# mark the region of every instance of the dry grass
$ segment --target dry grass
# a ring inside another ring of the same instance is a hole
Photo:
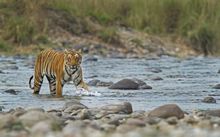
[[[87,28],[86,33],[95,32],[84,20],[88,19],[102,26],[102,29],[98,30],[97,36],[101,38],[106,42],[111,41],[111,37],[115,35],[115,27],[121,26],[128,27],[151,34],[162,35],[174,35],[190,41],[193,48],[206,54],[213,53],[220,53],[219,49],[220,41],[220,30],[218,29],[220,22],[220,0],[85,0],[28,0],[1,0],[0,3],[1,8],[0,13],[1,17],[0,22],[1,27],[0,32],[2,39],[22,45],[27,45],[33,43],[38,42],[38,37],[46,36],[50,24],[50,17],[49,19],[44,16],[46,9],[52,9],[58,12],[65,12],[70,18],[72,17],[80,19],[83,23],[82,24]]]

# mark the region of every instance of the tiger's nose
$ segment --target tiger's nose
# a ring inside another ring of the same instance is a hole
[[[78,67],[76,65],[72,65],[71,68],[72,69],[76,69]]]

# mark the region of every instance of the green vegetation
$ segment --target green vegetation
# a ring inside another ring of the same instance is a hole
[[[176,36],[189,41],[193,48],[206,54],[219,54],[220,52],[219,48],[220,44],[220,31],[219,27],[220,21],[220,0],[0,0],[0,37],[8,42],[11,42],[20,45],[28,45],[34,43],[48,43],[47,37],[48,31],[54,28],[54,25],[59,25],[63,28],[70,31],[72,34],[79,35],[82,33],[92,34],[102,39],[104,42],[115,43],[118,39],[116,28],[120,26],[128,27],[154,35],[167,36]],[[55,18],[52,13],[57,13],[54,15],[63,15],[59,18]],[[91,24],[98,24],[99,28],[95,28]],[[73,26],[69,23],[73,23],[78,27],[70,28]]]

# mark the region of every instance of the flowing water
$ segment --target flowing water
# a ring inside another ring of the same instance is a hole
[[[101,96],[76,96],[75,87],[70,83],[65,85],[63,91],[64,98],[55,98],[50,96],[49,93],[48,83],[45,77],[39,96],[33,95],[31,89],[29,89],[28,82],[30,77],[34,71],[33,66],[35,60],[31,57],[26,58],[4,57],[0,57],[0,106],[4,106],[4,110],[8,110],[17,107],[23,107],[27,108],[32,107],[42,107],[46,109],[54,109],[61,108],[66,101],[74,100],[76,99],[89,107],[96,107],[108,104],[127,101],[132,103],[134,110],[150,110],[158,106],[169,103],[173,103],[177,104],[186,111],[190,111],[196,109],[210,109],[219,108],[220,98],[220,90],[211,88],[214,85],[220,83],[220,74],[217,73],[220,67],[220,63],[219,58],[205,58],[199,57],[195,58],[181,59],[164,56],[157,59],[125,59],[103,58],[98,58],[98,61],[85,61],[82,63],[85,81],[87,82],[93,79],[98,79],[102,81],[109,82],[109,81],[116,82],[124,78],[137,78],[143,80],[149,85],[153,87],[153,89],[141,90],[111,90],[106,87],[90,87],[91,90],[101,93]],[[201,100],[207,96],[212,96],[217,100],[217,104],[210,104],[202,103]],[[17,91],[17,95],[4,92],[4,90],[13,89]],[[151,79],[156,77],[160,77],[164,80],[156,81]]]

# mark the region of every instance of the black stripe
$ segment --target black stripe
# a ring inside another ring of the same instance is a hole
[[[78,66],[76,69],[72,74],[69,74],[67,70],[67,66],[65,64],[65,70],[67,74],[71,77],[78,69]]]
[[[82,81],[82,79],[80,79],[80,81],[75,85],[78,86]]]
[[[81,75],[81,73],[78,73],[77,78],[76,76],[75,80],[79,78]]]

